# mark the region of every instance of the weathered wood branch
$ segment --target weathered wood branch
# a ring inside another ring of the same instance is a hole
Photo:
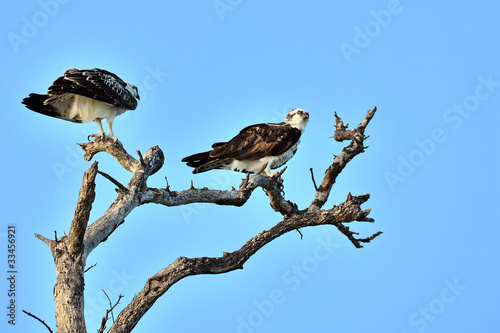
[[[322,208],[328,199],[332,187],[335,182],[337,177],[342,171],[349,161],[357,155],[363,152],[367,147],[364,146],[364,140],[368,138],[364,136],[364,130],[374,115],[377,109],[375,106],[374,108],[368,111],[365,117],[358,126],[359,127],[347,131],[347,124],[345,127],[342,121],[335,112],[336,124],[336,128],[334,136],[333,136],[336,141],[351,140],[350,144],[344,148],[340,154],[334,158],[332,165],[326,170],[325,175],[321,184],[316,192],[315,196],[308,210],[314,210]]]
[[[41,319],[35,315],[25,310],[22,310],[23,312],[29,316],[30,316],[35,319],[42,323],[49,331],[51,333],[53,333],[53,330],[46,324],[44,320]]]
[[[96,154],[100,152],[106,152],[113,156],[125,169],[133,173],[139,164],[139,162],[134,158],[124,149],[122,144],[119,140],[114,141],[111,139],[102,139],[98,138],[97,140],[91,141],[87,143],[78,143],[85,152],[84,159],[87,161],[91,161]]]
[[[104,177],[112,182],[117,188],[116,190],[119,194],[120,192],[121,191],[126,193],[129,190],[123,185],[111,176],[104,172],[100,171],[97,172]]]
[[[37,233],[34,233],[35,237],[42,241],[48,246],[52,249],[53,246],[56,241],[54,241],[43,236]]]
[[[56,315],[56,323],[59,333],[82,332],[86,332],[84,313],[84,277],[85,257],[83,256],[84,242],[84,236],[86,231],[92,205],[95,198],[95,179],[97,172],[97,162],[94,162],[91,166],[84,174],[82,184],[73,218],[68,235],[59,239],[51,240],[37,234],[34,235],[43,241],[50,247],[56,268],[56,283],[54,287],[54,295]]]
[[[98,171],[98,163],[94,162],[87,172],[84,173],[82,186],[80,190],[79,196],[70,229],[68,235],[68,248],[72,255],[76,255],[77,253],[82,251],[84,235],[88,224],[90,213],[95,197],[95,178]]]
[[[370,210],[364,210],[359,206],[368,200],[369,194],[356,197],[350,196],[344,203],[329,210],[317,210],[287,217],[273,227],[260,233],[251,239],[238,250],[230,253],[225,253],[220,257],[205,257],[193,258],[179,257],[171,264],[157,273],[148,280],[143,288],[134,298],[128,306],[123,309],[110,329],[108,333],[121,333],[130,332],[142,317],[156,301],[160,297],[173,285],[188,276],[203,274],[219,274],[243,268],[243,264],[253,255],[264,246],[273,240],[290,231],[305,227],[324,225],[342,225],[342,223],[359,220],[368,221],[367,216]],[[349,238],[356,247],[361,247],[360,240],[353,237]],[[378,236],[374,235],[372,239]]]
[[[238,190],[217,190],[205,188],[200,189],[194,187],[181,191],[173,191],[168,187],[164,189],[150,188],[143,192],[140,200],[141,204],[152,203],[161,204],[167,206],[179,206],[194,203],[211,203],[221,205],[241,206],[245,204],[255,189],[259,187],[264,188],[271,200],[271,206],[283,215],[292,215],[298,213],[297,205],[285,199],[282,194],[282,185],[278,175],[272,177],[268,177],[261,174],[254,174],[243,180]]]
[[[160,148],[156,146],[149,149],[144,155],[138,150],[139,161],[129,154],[119,141],[100,139],[80,145],[85,151],[85,160],[91,160],[98,152],[106,152],[113,156],[124,168],[133,174],[126,187],[106,173],[97,170],[97,161],[85,173],[82,186],[68,236],[53,240],[35,234],[37,238],[45,242],[51,249],[56,267],[57,282],[54,291],[58,332],[86,332],[83,314],[84,271],[86,260],[91,251],[104,241],[122,224],[133,209],[143,204],[154,203],[171,207],[195,203],[209,203],[223,205],[242,206],[247,202],[255,189],[259,187],[264,189],[269,198],[271,207],[282,215],[282,221],[253,237],[238,250],[219,257],[179,258],[147,280],[145,286],[118,316],[108,332],[130,332],[158,298],[162,296],[171,286],[187,276],[202,274],[219,274],[242,268],[244,263],[263,246],[290,231],[309,226],[333,225],[358,248],[377,237],[381,231],[364,238],[357,238],[358,233],[350,230],[346,223],[355,221],[374,222],[369,216],[370,208],[362,210],[361,206],[369,199],[369,195],[352,196],[349,192],[346,200],[338,206],[334,206],[330,209],[322,209],[326,202],[337,177],[351,159],[364,151],[365,129],[377,110],[374,106],[356,128],[349,130],[335,113],[336,122],[334,138],[338,141],[347,140],[351,141],[333,161],[332,165],[327,169],[321,185],[317,188],[311,168],[311,175],[316,191],[313,201],[307,209],[299,210],[295,203],[285,199],[281,175],[284,170],[270,177],[259,174],[247,175],[238,189],[224,190],[191,187],[182,191],[172,191],[168,185],[165,189],[147,187],[147,179],[164,165],[164,155]],[[89,214],[95,197],[95,180],[97,172],[118,186],[118,196],[101,218],[88,225]],[[105,314],[99,331],[104,331],[109,313]]]
[[[159,169],[163,165],[164,159],[163,153],[158,146],[154,146],[146,152],[143,157],[144,165],[138,162],[134,171],[132,177],[125,190],[119,191],[117,199],[113,202],[104,215],[89,226],[85,234],[84,242],[85,246],[85,257],[103,241],[107,239],[112,232],[117,229],[118,226],[122,224],[126,216],[141,203],[140,199],[143,192],[147,190],[147,179],[154,171]],[[123,158],[124,154],[115,155],[121,165],[120,159]],[[108,142],[104,140],[98,140],[102,141]]]
[[[51,248],[56,268],[56,283],[54,287],[54,296],[56,307],[56,324],[58,328],[58,333],[82,332],[86,332],[84,313],[84,274],[86,258],[83,254],[84,245],[83,241],[95,195],[95,179],[97,172],[97,162],[94,162],[90,168],[84,173],[82,185],[68,236],[65,236],[54,242]]]
[[[110,305],[110,308],[106,310],[106,312],[101,321],[101,326],[98,331],[98,333],[104,333],[104,331],[106,328],[106,324],[109,318],[109,315],[111,312],[113,320],[114,323],[114,319],[113,312],[114,308],[120,303],[121,298],[125,297],[124,296],[120,294],[118,298],[118,299],[114,305],[111,302],[111,300],[107,294],[104,290],[102,290],[103,292],[106,296],[109,301]]]

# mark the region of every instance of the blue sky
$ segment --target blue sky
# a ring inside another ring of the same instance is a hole
[[[311,118],[297,153],[284,173],[286,197],[305,209],[315,194],[308,169],[313,167],[317,180],[344,146],[328,137],[333,136],[334,110],[348,123],[355,126],[375,104],[379,110],[367,129],[369,149],[350,163],[336,183],[326,207],[342,202],[348,193],[372,195],[365,207],[371,207],[375,224],[354,224],[349,227],[367,236],[379,230],[385,233],[359,250],[332,226],[303,229],[304,238],[290,232],[262,249],[238,271],[216,276],[195,276],[182,280],[163,296],[139,323],[136,332],[445,332],[496,332],[499,307],[499,211],[494,209],[498,196],[498,167],[500,84],[498,5],[493,2],[433,1],[247,1],[241,0],[156,2],[43,0],[10,2],[1,14],[2,86],[3,113],[2,218],[0,228],[0,270],[6,278],[6,237],[9,224],[17,229],[17,326],[7,325],[8,285],[5,277],[0,284],[2,311],[0,326],[3,332],[44,331],[40,324],[19,311],[24,308],[42,318],[55,330],[53,291],[55,272],[49,248],[33,236],[35,232],[50,238],[68,231],[84,171],[89,167],[76,143],[98,130],[95,124],[74,124],[32,113],[20,103],[31,92],[42,93],[66,68],[104,68],[140,87],[141,101],[137,109],[115,119],[114,132],[130,153],[159,145],[167,156],[164,168],[148,180],[151,187],[165,187],[165,175],[174,190],[188,189],[192,178],[195,186],[228,189],[239,186],[243,174],[219,170],[195,176],[180,160],[184,156],[207,149],[214,142],[228,140],[246,125],[262,122],[280,122],[291,108],[308,109]],[[216,256],[239,248],[251,237],[281,220],[281,216],[272,210],[264,193],[257,190],[246,205],[239,208],[197,204],[173,208],[149,205],[137,208],[120,228],[88,257],[88,265],[98,264],[86,274],[86,312],[88,332],[97,330],[108,304],[101,288],[113,299],[125,295],[118,310],[128,303],[149,277],[179,256]],[[98,218],[115,198],[114,185],[100,176],[91,222]],[[96,156],[100,169],[126,184],[130,176],[112,157],[101,154]]]

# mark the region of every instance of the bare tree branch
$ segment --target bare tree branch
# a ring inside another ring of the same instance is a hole
[[[137,167],[139,162],[126,152],[122,145],[120,141],[111,139],[97,139],[87,143],[80,143],[81,148],[85,151],[84,159],[87,161],[91,160],[95,154],[105,151],[117,159],[117,160],[127,171],[134,172]]]
[[[157,203],[169,206],[181,205],[194,202],[208,202],[224,205],[243,205],[256,187],[263,187],[269,195],[273,208],[283,214],[285,219],[270,229],[262,232],[248,241],[243,247],[232,253],[224,253],[222,257],[214,258],[189,258],[181,257],[149,279],[145,286],[126,308],[119,315],[115,323],[110,329],[109,333],[130,332],[140,319],[149,309],[171,286],[187,276],[202,274],[218,274],[237,269],[242,269],[245,262],[255,253],[266,244],[287,232],[308,226],[329,224],[334,225],[351,241],[356,248],[362,248],[361,243],[369,242],[382,233],[380,231],[367,238],[355,238],[358,233],[350,231],[343,223],[355,221],[373,222],[373,219],[367,217],[370,212],[370,208],[364,210],[359,206],[369,199],[369,194],[354,197],[349,193],[345,202],[328,210],[320,210],[326,201],[337,176],[351,159],[363,151],[364,130],[376,111],[376,107],[369,111],[365,118],[356,129],[347,131],[341,119],[335,114],[336,120],[335,140],[340,141],[347,139],[352,141],[333,162],[326,172],[322,184],[317,190],[312,205],[305,211],[299,211],[296,205],[284,199],[281,188],[276,180],[256,174],[244,180],[240,186],[240,191],[223,191],[204,189],[196,189],[192,186],[189,190],[178,192],[168,189],[148,189],[141,198],[142,203]]]
[[[32,317],[42,323],[49,331],[49,332],[53,333],[53,330],[43,321],[45,320],[43,320],[31,313],[23,309],[22,311],[26,314]]]
[[[117,192],[122,191],[126,193],[128,192],[128,189],[123,185],[111,176],[108,174],[104,172],[100,171],[97,172],[102,175],[104,177],[109,180],[115,185],[118,187]]]
[[[105,295],[108,300],[110,305],[110,309],[113,309],[113,305],[111,301],[111,300],[108,295],[103,288],[102,290],[101,288],[102,291]],[[114,316],[112,311],[111,310],[111,314],[113,322],[114,322]],[[119,301],[120,299],[122,297],[119,297]]]
[[[112,305],[111,300],[107,294],[104,290],[102,290],[103,292],[106,296],[107,297],[110,304],[110,309],[107,309],[106,312],[105,316],[103,317],[101,322],[101,326],[98,331],[98,333],[103,333],[106,327],[106,322],[108,321],[109,317],[109,313],[111,313],[113,322],[114,324],[114,319],[113,310],[119,303],[120,301],[124,296],[120,294],[117,301],[114,305]]]
[[[364,136],[364,130],[374,115],[377,109],[375,106],[374,108],[368,111],[366,117],[361,122],[357,128],[349,130],[343,125],[343,121],[335,113],[336,123],[336,130],[334,136],[335,140],[340,142],[344,140],[351,140],[350,144],[344,148],[340,154],[334,158],[332,165],[326,170],[324,178],[321,185],[320,185],[310,206],[309,205],[309,210],[313,210],[320,209],[327,201],[332,187],[335,182],[337,177],[352,158],[363,152],[366,147],[363,146],[364,141],[367,137]]]
[[[36,233],[35,232],[34,236],[42,241],[51,248],[54,246],[55,241],[54,241],[43,236]]]
[[[138,150],[136,151],[139,157],[139,161],[142,166],[145,166],[146,165],[144,161],[142,153],[141,154],[140,150]]]
[[[174,191],[169,188],[164,189],[150,188],[143,192],[140,200],[141,204],[152,203],[161,204],[167,206],[178,206],[193,203],[211,203],[221,205],[241,206],[245,204],[254,190],[258,187],[264,188],[271,200],[271,207],[283,215],[292,215],[299,212],[296,204],[284,199],[282,192],[282,186],[278,179],[278,175],[272,177],[268,177],[261,174],[255,174],[243,180],[239,190],[216,190],[205,188],[201,189],[192,187],[187,190],[179,191]]]
[[[84,173],[82,187],[81,187],[74,215],[68,235],[68,247],[72,255],[80,252],[83,246],[83,240],[93,202],[95,198],[95,179],[97,172],[98,163],[94,162],[87,172]]]
[[[204,188],[195,188],[192,181],[190,189],[174,192],[167,183],[166,189],[151,188],[147,186],[148,177],[163,167],[164,157],[162,150],[156,146],[149,149],[144,155],[138,149],[139,161],[132,157],[123,147],[119,141],[100,139],[80,145],[85,151],[85,159],[90,160],[99,152],[108,152],[127,170],[133,174],[126,187],[107,174],[98,170],[96,161],[85,174],[68,236],[53,241],[37,234],[35,236],[46,243],[51,249],[56,267],[57,280],[54,292],[58,333],[77,331],[86,332],[83,310],[84,270],[87,257],[99,244],[103,242],[122,224],[133,209],[143,204],[154,203],[170,207],[195,203],[209,203],[221,205],[241,206],[246,203],[255,189],[259,187],[264,189],[269,198],[271,207],[282,215],[282,221],[253,237],[239,249],[230,253],[224,252],[222,257],[179,258],[147,280],[145,286],[121,312],[108,332],[130,332],[149,309],[170,287],[186,276],[204,274],[219,274],[242,268],[244,263],[263,246],[290,231],[310,226],[333,225],[357,248],[379,236],[381,231],[362,239],[345,224],[353,221],[374,222],[368,217],[371,208],[362,209],[361,205],[369,199],[369,194],[353,196],[349,193],[344,202],[329,209],[323,209],[336,178],[351,159],[364,151],[365,129],[377,110],[374,106],[356,128],[350,130],[335,113],[336,122],[334,138],[338,141],[347,140],[351,141],[334,160],[326,171],[321,185],[317,187],[312,170],[311,175],[316,191],[313,201],[307,209],[300,210],[294,202],[285,199],[282,174],[286,168],[268,177],[258,173],[245,177],[238,190],[232,189],[227,191]],[[89,215],[95,195],[95,177],[98,172],[119,187],[118,196],[103,215],[87,227]],[[119,296],[117,303],[110,308],[103,319],[99,332],[104,332],[109,315],[123,296]]]
[[[50,240],[40,235],[35,234],[36,237],[43,241],[50,247],[56,268],[56,283],[54,287],[54,298],[56,306],[56,324],[58,328],[58,333],[81,332],[86,332],[83,310],[84,300],[83,301],[84,289],[84,275],[85,257],[83,256],[84,242],[84,236],[86,231],[92,205],[95,198],[95,179],[97,172],[97,162],[94,162],[91,166],[84,174],[82,184],[73,218],[68,235],[58,239],[55,231],[55,241]]]
[[[291,217],[287,217],[270,229],[262,232],[252,238],[238,250],[230,253],[225,252],[222,257],[205,257],[193,258],[179,257],[171,264],[150,278],[143,289],[137,294],[131,302],[118,316],[114,325],[110,328],[109,333],[119,333],[130,332],[140,319],[156,301],[160,297],[173,285],[187,276],[203,274],[219,274],[242,268],[244,263],[254,254],[265,245],[284,234],[290,231],[309,226],[330,225],[338,226],[346,222],[350,222],[360,219],[366,219],[366,210],[361,210],[360,205],[369,199],[369,195],[364,195],[357,197],[352,197],[340,205],[329,210],[317,210],[295,215]],[[357,247],[361,247],[358,239],[350,237],[351,242]]]
[[[89,270],[98,265],[97,264],[97,263],[94,264],[88,267],[84,270],[84,273],[88,272]]]
[[[120,191],[118,196],[101,218],[97,220],[89,226],[85,234],[84,242],[85,246],[85,251],[84,256],[87,257],[90,252],[109,236],[124,220],[127,215],[136,207],[141,204],[140,199],[143,192],[147,190],[146,184],[148,177],[152,174],[154,170],[158,170],[163,164],[164,160],[164,154],[158,146],[154,146],[145,153],[143,157],[144,165],[138,162],[134,171],[131,179],[127,187],[127,191]],[[123,156],[129,155],[123,152],[113,156],[122,164],[121,158],[128,158]]]
[[[95,198],[95,178],[97,174],[97,162],[94,162],[91,166],[84,174],[77,204],[68,235],[53,243],[51,249],[56,268],[56,283],[54,287],[54,296],[56,307],[56,324],[58,328],[58,333],[81,332],[86,332],[84,313],[84,270],[86,258],[84,255],[84,239],[93,202]]]
[[[316,191],[318,191],[318,188],[314,177],[313,168],[310,168],[311,177],[312,179],[313,185]]]

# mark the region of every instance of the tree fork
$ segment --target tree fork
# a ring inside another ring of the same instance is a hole
[[[268,177],[260,174],[247,175],[238,189],[224,190],[192,187],[182,191],[171,190],[169,185],[164,189],[147,187],[147,179],[164,165],[163,151],[157,146],[150,148],[144,155],[138,151],[139,160],[128,154],[119,141],[99,139],[80,145],[85,150],[85,160],[91,160],[98,152],[107,152],[117,160],[119,164],[133,174],[126,187],[106,173],[97,170],[97,161],[85,172],[74,215],[68,235],[53,241],[35,233],[35,236],[50,246],[56,267],[56,284],[54,288],[54,298],[56,306],[56,324],[60,333],[73,332],[86,333],[83,308],[84,276],[86,257],[119,227],[123,225],[128,214],[138,206],[150,203],[160,204],[169,207],[203,202],[221,205],[242,206],[247,202],[255,189],[259,187],[266,191],[273,209],[281,214],[282,220],[268,230],[263,231],[251,238],[239,249],[230,253],[224,252],[221,257],[206,257],[192,258],[180,257],[148,279],[143,288],[120,313],[110,328],[109,333],[130,332],[149,309],[171,286],[187,276],[203,274],[219,274],[242,268],[245,262],[264,246],[287,232],[310,226],[333,225],[357,248],[379,236],[381,231],[361,239],[356,231],[351,231],[346,224],[352,222],[375,222],[369,216],[371,208],[362,209],[361,205],[369,199],[369,194],[354,196],[349,193],[344,202],[329,209],[323,209],[338,175],[352,159],[366,149],[364,131],[377,110],[374,106],[357,127],[349,130],[335,112],[335,141],[351,141],[333,161],[326,171],[321,184],[317,186],[311,173],[316,192],[310,206],[302,210],[293,202],[285,199],[281,177],[283,170],[275,176]],[[95,179],[98,172],[118,187],[116,199],[99,219],[88,225],[90,212],[95,196]],[[100,330],[105,330],[106,315]]]

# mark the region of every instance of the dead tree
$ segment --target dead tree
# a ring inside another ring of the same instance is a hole
[[[257,187],[263,188],[269,196],[271,207],[282,215],[282,220],[268,230],[264,230],[250,239],[237,250],[230,253],[225,252],[219,257],[178,258],[145,281],[145,285],[119,314],[107,332],[116,333],[131,332],[142,317],[171,286],[188,276],[202,274],[219,274],[243,268],[244,263],[262,247],[287,232],[310,226],[333,225],[358,249],[382,233],[380,231],[366,238],[357,238],[358,233],[350,230],[346,224],[356,221],[373,222],[369,217],[370,209],[362,209],[361,205],[369,199],[369,194],[354,196],[349,193],[344,202],[327,209],[323,209],[335,181],[350,160],[364,151],[365,129],[377,110],[374,106],[356,128],[348,130],[336,113],[334,139],[340,142],[349,139],[349,143],[333,161],[326,171],[321,184],[317,188],[309,208],[301,209],[283,196],[282,171],[270,177],[259,174],[247,175],[237,190],[223,190],[192,187],[181,191],[175,191],[168,188],[152,188],[147,185],[148,177],[161,169],[164,162],[163,151],[157,146],[152,147],[143,155],[138,151],[138,159],[131,156],[118,141],[100,139],[80,145],[85,150],[85,160],[90,161],[98,152],[106,152],[114,157],[124,168],[133,174],[126,187],[111,176],[98,170],[98,163],[94,162],[85,173],[68,235],[51,240],[38,234],[34,235],[50,247],[56,267],[56,281],[54,292],[56,323],[59,333],[74,332],[87,332],[84,317],[84,274],[87,257],[99,244],[107,239],[116,229],[124,224],[125,219],[134,208],[151,203],[159,204],[170,207],[202,202],[220,205],[243,206]],[[101,217],[89,225],[89,216],[95,196],[96,174],[100,174],[116,185],[118,196]],[[109,313],[114,307],[110,302],[110,308],[103,318],[99,332],[104,332]]]

